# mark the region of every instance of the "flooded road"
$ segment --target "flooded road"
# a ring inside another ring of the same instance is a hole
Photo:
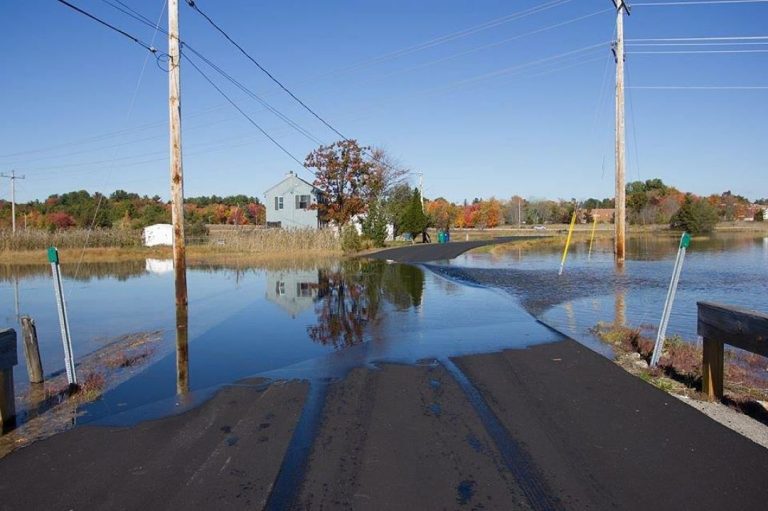
[[[192,393],[182,401],[194,406],[221,385],[256,375],[278,378],[339,378],[355,367],[383,361],[412,362],[429,357],[447,357],[550,342],[560,337],[536,322],[505,293],[497,290],[462,285],[416,266],[357,260],[316,267],[242,270],[214,267],[188,269],[189,309],[188,382],[181,382]],[[163,334],[158,360],[83,409],[79,424],[110,418],[109,423],[124,424],[164,415],[179,408],[173,298],[173,277],[166,262],[149,260],[145,263],[83,266],[74,280],[71,268],[64,267],[65,285],[76,358],[84,357],[115,337],[138,331],[160,330]],[[0,290],[3,298],[0,316],[6,324],[14,324],[16,279],[19,291],[19,313],[31,315],[37,323],[44,369],[48,375],[64,367],[54,299],[45,266],[35,272],[6,270]],[[13,369],[18,388],[26,385],[25,368],[21,364]]]
[[[663,234],[655,236],[636,236],[628,239],[627,260],[624,269],[617,269],[613,262],[611,240],[596,241],[590,257],[587,242],[577,242],[571,247],[564,274],[558,277],[562,246],[557,246],[528,250],[511,248],[501,253],[468,253],[442,264],[427,266],[437,272],[459,281],[502,289],[516,298],[523,308],[542,321],[599,351],[607,349],[591,335],[590,330],[599,322],[613,322],[643,329],[647,335],[655,336],[671,276],[678,244],[678,238]],[[687,341],[696,341],[696,301],[714,301],[764,311],[768,310],[768,239],[761,236],[721,234],[711,238],[695,238],[687,252],[667,333],[668,337],[676,335]]]
[[[762,475],[768,468],[768,451],[628,373],[604,357],[538,323],[528,311],[546,315],[584,300],[613,296],[614,312],[628,323],[634,320],[629,295],[665,289],[662,273],[669,261],[631,260],[622,273],[612,272],[607,254],[595,253],[590,261],[577,258],[564,278],[557,279],[554,251],[543,250],[522,258],[508,255],[468,254],[460,259],[413,266],[356,260],[288,269],[201,268],[189,270],[190,296],[187,354],[175,350],[176,324],[171,273],[156,273],[162,261],[133,267],[130,278],[105,271],[68,280],[75,288],[69,298],[73,319],[96,307],[101,322],[82,324],[80,350],[99,349],[102,337],[83,335],[89,329],[112,336],[144,327],[143,311],[163,333],[158,358],[81,410],[74,423],[85,424],[19,450],[0,461],[0,492],[17,508],[85,507],[97,501],[103,508],[268,509],[447,509],[452,508],[535,509],[759,508],[768,496]],[[743,254],[726,262],[744,284],[762,285],[749,244]],[[40,312],[41,331],[56,330],[45,318],[45,292],[20,285],[20,306]],[[3,297],[15,292],[16,277],[3,280]],[[56,365],[55,336],[43,354]],[[93,286],[102,300],[81,300]],[[18,281],[46,282],[42,273]],[[15,311],[4,302],[2,313],[14,319]],[[38,476],[42,459],[47,470],[43,484]],[[135,286],[135,294],[121,292],[124,286]]]
[[[675,237],[631,237],[627,265],[620,272],[614,266],[609,242],[597,242],[591,255],[585,242],[573,245],[564,275],[558,277],[560,246],[517,250],[513,244],[501,251],[467,253],[449,261],[438,261],[419,266],[360,260],[308,265],[297,268],[230,268],[223,266],[189,268],[188,352],[177,360],[175,341],[176,316],[171,262],[156,260],[63,267],[75,355],[81,360],[123,335],[159,331],[161,337],[151,362],[84,409],[78,422],[127,424],[186,408],[204,400],[221,385],[256,375],[272,378],[342,378],[350,369],[382,362],[410,362],[523,347],[558,340],[558,336],[535,321],[534,317],[608,356],[608,349],[589,332],[600,321],[647,327],[647,334],[654,334],[669,281],[677,245]],[[696,300],[711,300],[760,309],[768,292],[768,240],[743,236],[722,236],[712,239],[695,239],[687,255],[668,333],[690,340],[696,339]],[[0,321],[17,329],[17,315],[29,314],[36,320],[44,370],[49,376],[63,370],[63,355],[49,270],[44,266],[5,266],[0,269]],[[17,390],[27,387],[24,363],[13,368]],[[178,389],[190,392],[182,399],[177,398]]]

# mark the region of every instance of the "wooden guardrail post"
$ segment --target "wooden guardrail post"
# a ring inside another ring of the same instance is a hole
[[[707,302],[697,302],[698,311],[697,332],[703,339],[702,390],[710,400],[721,399],[723,394],[724,344],[728,344],[747,351],[768,357],[768,314],[742,308]]]
[[[16,340],[16,332],[12,329],[2,329],[0,332],[0,425],[11,423],[15,416],[15,399],[13,379],[13,368],[17,363]]]
[[[36,384],[44,382],[44,375],[42,367],[35,322],[30,316],[22,316],[20,320],[22,328],[22,335],[24,343],[24,348],[26,364],[30,383]]]
[[[724,368],[724,343],[715,339],[707,338],[703,338],[703,345],[702,380],[702,392],[707,395],[710,400],[720,400],[723,396]]]

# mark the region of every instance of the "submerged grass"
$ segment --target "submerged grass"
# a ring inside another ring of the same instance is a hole
[[[649,367],[655,341],[643,335],[643,329],[615,325],[608,323],[599,323],[591,330],[595,336],[614,348],[617,363],[632,373],[665,391],[701,400],[708,399],[701,393],[702,385],[702,346],[698,343],[687,342],[676,336],[665,340],[663,351],[656,368]],[[725,352],[724,371],[724,389],[726,396],[723,403],[768,425],[768,411],[764,404],[768,399],[768,361],[765,357],[733,348],[727,348]]]
[[[82,405],[98,400],[104,393],[125,381],[149,365],[159,354],[159,346],[162,336],[160,332],[150,332],[124,336],[108,342],[100,349],[78,360],[76,367],[78,372],[79,386],[74,388],[69,385],[63,372],[48,376],[43,384],[30,385],[16,396],[17,419],[17,427],[0,436],[0,458],[16,449],[70,428],[74,425]]]

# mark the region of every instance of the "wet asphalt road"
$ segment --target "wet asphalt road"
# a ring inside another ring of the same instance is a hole
[[[445,260],[454,258],[469,250],[483,246],[508,242],[517,239],[532,239],[532,237],[519,236],[517,237],[512,236],[510,237],[500,237],[487,240],[465,241],[460,241],[443,244],[433,243],[423,244],[419,243],[412,245],[382,250],[366,256],[371,259],[390,260],[403,263],[418,263],[441,260]]]
[[[226,386],[206,403],[181,415],[126,428],[80,427],[24,448],[0,460],[0,509],[402,509],[406,510],[457,509],[765,509],[768,496],[768,451],[639,379],[572,340],[563,340],[526,349],[401,365],[392,364],[355,369],[339,381],[270,382],[254,379]],[[461,248],[446,245],[443,255]]]

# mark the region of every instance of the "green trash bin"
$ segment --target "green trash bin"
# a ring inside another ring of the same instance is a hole
[[[443,244],[446,242],[445,237],[445,232],[443,231],[438,231],[438,242],[439,244]]]

